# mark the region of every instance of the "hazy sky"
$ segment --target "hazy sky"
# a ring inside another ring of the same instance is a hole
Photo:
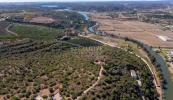
[[[53,1],[60,2],[71,1],[69,2],[76,1],[158,1],[156,0],[0,0],[0,2],[41,2],[39,1],[45,2],[49,2]]]

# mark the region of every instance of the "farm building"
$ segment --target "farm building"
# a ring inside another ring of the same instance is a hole
[[[131,72],[131,76],[135,79],[137,79],[137,75],[135,71],[133,70],[129,71]]]

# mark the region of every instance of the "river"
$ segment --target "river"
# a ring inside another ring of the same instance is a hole
[[[165,100],[173,100],[173,81],[171,81],[171,75],[168,70],[168,68],[165,63],[164,59],[152,49],[151,48],[151,47],[145,44],[144,47],[145,48],[148,50],[151,55],[155,57],[157,63],[161,65],[161,68],[163,76],[167,84],[165,86],[167,89],[164,90],[165,96]],[[82,14],[80,15],[84,16],[85,20],[89,20],[89,18],[88,13],[84,12],[81,12],[81,11],[77,13]],[[98,33],[94,31],[94,27],[97,25],[95,25],[88,28],[88,29],[90,32],[98,34]]]
[[[164,90],[165,96],[165,100],[173,100],[173,81],[171,81],[171,76],[169,72],[168,68],[165,63],[164,59],[152,49],[147,45],[144,45],[144,47],[148,50],[151,55],[152,53],[152,57],[153,55],[156,59],[156,62],[162,66],[160,67],[162,71],[163,76],[166,81],[167,84],[165,84],[166,89]]]

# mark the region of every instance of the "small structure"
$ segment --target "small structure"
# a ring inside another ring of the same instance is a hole
[[[141,80],[137,80],[138,85],[139,85],[141,88],[142,84]]]
[[[131,72],[131,76],[135,79],[137,79],[137,75],[135,71],[133,70],[129,71]]]
[[[34,99],[37,100],[45,100],[39,95]]]

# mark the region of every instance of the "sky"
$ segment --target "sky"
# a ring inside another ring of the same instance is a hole
[[[158,1],[156,0],[0,0],[0,2],[64,2],[69,1],[67,2],[81,1]]]

